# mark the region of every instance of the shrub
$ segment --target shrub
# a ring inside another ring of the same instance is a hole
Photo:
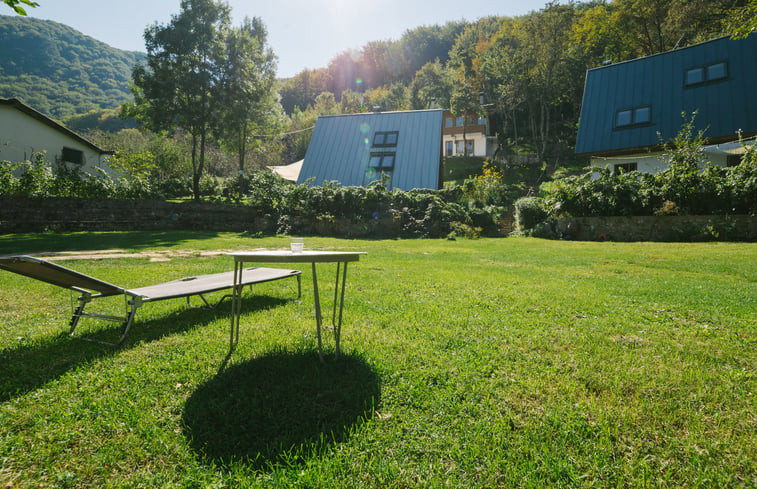
[[[525,232],[536,227],[536,225],[547,220],[548,214],[543,199],[536,197],[524,197],[517,200],[514,205],[515,209],[515,221],[517,230],[521,232]]]

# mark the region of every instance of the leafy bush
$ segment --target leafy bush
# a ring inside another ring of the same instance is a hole
[[[514,216],[517,230],[523,232],[533,229],[540,223],[546,220],[549,215],[545,207],[544,202],[541,198],[535,197],[524,197],[514,202],[515,212]]]

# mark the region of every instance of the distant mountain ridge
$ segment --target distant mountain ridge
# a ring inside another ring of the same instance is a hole
[[[17,16],[0,16],[0,97],[20,99],[37,110],[53,117],[61,119],[95,110],[115,108],[132,98],[129,88],[132,67],[138,62],[145,59],[145,53],[119,50],[65,25],[53,21]]]

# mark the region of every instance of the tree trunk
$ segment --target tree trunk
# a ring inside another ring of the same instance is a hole
[[[192,180],[192,186],[193,196],[195,200],[199,200],[199,179],[198,175],[196,154],[197,144],[197,136],[193,131],[192,138],[192,157],[191,155],[193,171]]]

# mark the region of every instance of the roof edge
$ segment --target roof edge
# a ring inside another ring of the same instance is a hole
[[[102,155],[108,155],[115,153],[112,151],[104,150],[79,134],[73,131],[42,113],[27,105],[20,100],[15,98],[0,98],[0,105],[4,105],[12,107],[56,130],[63,133],[92,149]]]

